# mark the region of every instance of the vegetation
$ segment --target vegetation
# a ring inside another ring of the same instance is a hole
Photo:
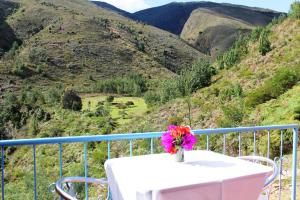
[[[291,8],[290,12],[291,16],[297,19],[300,19],[300,3],[299,1],[295,1],[291,6]]]
[[[212,77],[216,72],[215,70],[207,60],[200,59],[192,66],[190,70],[183,70],[180,75],[174,78],[167,80],[162,83],[161,88],[160,94],[156,92],[150,92],[145,94],[145,100],[151,104],[155,104],[158,101],[165,103],[169,101],[178,97],[184,97],[191,94],[199,89],[210,85]]]
[[[294,86],[299,80],[300,82],[300,73],[299,66],[295,66],[295,67],[287,69],[285,68],[278,70],[276,74],[269,80],[268,80],[260,87],[253,92],[248,95],[247,100],[247,105],[252,107],[261,104],[274,98],[275,99],[286,92],[288,90]]]
[[[219,58],[219,69],[228,69],[232,67],[240,61],[242,57],[246,55],[248,52],[248,37],[242,36],[240,36],[234,44],[232,48],[228,51],[223,54],[224,55]]]
[[[127,19],[104,10],[95,8],[85,1],[56,1],[37,3],[32,8],[32,1],[25,0],[4,21],[22,42],[13,43],[3,51],[0,64],[0,139],[71,136],[158,131],[165,130],[168,124],[189,124],[195,129],[257,125],[299,123],[300,114],[299,81],[300,74],[299,69],[299,19],[293,14],[273,20],[272,24],[266,27],[258,27],[247,37],[240,37],[230,51],[225,53],[215,64],[202,59],[193,64],[202,54],[190,47],[173,35]],[[32,176],[32,151],[30,147],[5,148],[6,155],[5,166],[5,188],[8,199],[33,199],[32,193],[27,193],[33,188]],[[47,192],[48,185],[59,178],[57,146],[37,145],[38,197],[47,200],[54,197]],[[82,153],[82,144],[64,145],[63,146],[64,176],[83,175]],[[107,158],[107,143],[88,143],[89,176],[96,177],[104,176],[103,164]],[[128,155],[128,143],[112,142],[111,157]],[[227,142],[227,154],[238,155],[238,135],[228,133]],[[266,156],[266,146],[267,138],[265,132],[257,132],[257,154]],[[271,135],[271,156],[275,157],[279,154],[280,133],[273,131]],[[150,144],[148,140],[143,141],[133,141],[135,155],[148,153]],[[242,140],[242,150],[244,154],[252,154],[253,134],[245,134]],[[211,135],[210,140],[210,149],[222,152],[223,144],[219,136]],[[284,132],[284,153],[288,154],[291,148],[291,132]],[[206,139],[199,137],[197,149],[205,149]],[[155,144],[155,152],[161,152],[160,146]],[[139,47],[136,43],[143,43],[145,48]],[[32,17],[38,12],[41,17]],[[86,9],[89,16],[81,11]],[[290,13],[296,13],[294,7]],[[217,72],[213,66],[219,66]]]
[[[271,44],[268,38],[268,30],[262,30],[261,34],[260,32],[259,45],[259,51],[261,54],[261,55],[265,56],[270,50],[271,52]]]
[[[141,96],[147,89],[146,85],[146,81],[142,76],[134,74],[133,74],[120,78],[115,78],[109,79],[96,83],[93,89],[94,92],[104,93],[125,94],[133,96]]]
[[[80,96],[78,96],[76,92],[72,90],[69,90],[65,92],[62,98],[62,106],[64,109],[68,109],[76,111],[80,111],[82,108],[82,102]]]

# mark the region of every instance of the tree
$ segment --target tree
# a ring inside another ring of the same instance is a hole
[[[265,56],[270,50],[271,52],[271,42],[269,40],[268,36],[268,32],[267,30],[263,30],[261,33],[259,40],[259,51],[261,54],[261,55]]]
[[[76,92],[72,90],[69,90],[65,92],[62,99],[62,105],[64,109],[68,109],[76,111],[80,111],[82,108],[82,102],[81,98]]]
[[[300,3],[299,1],[295,1],[291,6],[291,8],[290,12],[291,16],[297,19],[300,19]]]

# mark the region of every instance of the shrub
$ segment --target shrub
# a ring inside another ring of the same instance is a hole
[[[265,56],[267,53],[271,51],[271,42],[270,42],[268,37],[269,31],[267,30],[263,30],[260,35],[259,42],[259,51],[261,54],[261,55]]]
[[[238,62],[239,62],[242,57],[248,53],[248,42],[249,38],[245,36],[240,36],[236,41],[230,50],[229,50],[222,55],[224,56],[219,57],[218,64],[219,62],[219,68],[222,69],[228,69],[232,67]]]
[[[250,40],[253,42],[255,42],[259,40],[260,36],[264,29],[263,27],[259,26],[257,27],[256,28],[252,30],[250,37]]]
[[[204,59],[200,59],[192,66],[191,75],[190,73],[186,73],[191,76],[191,83],[190,88],[192,93],[193,92],[204,87],[206,87],[210,85],[212,76],[216,74],[216,73],[215,69],[211,66],[209,61]]]
[[[287,15],[285,14],[280,14],[280,16],[279,17],[275,17],[270,24],[273,25],[279,24],[283,22],[287,17]]]
[[[46,62],[48,61],[48,56],[46,50],[40,47],[36,47],[36,48],[31,49],[28,56],[30,61],[31,62],[35,63]]]
[[[170,80],[166,80],[162,83],[161,90],[161,102],[164,103],[168,102],[169,101],[178,97],[180,97],[180,94],[178,90],[178,86],[175,80],[173,79],[168,79]]]
[[[8,58],[12,59],[17,53],[19,48],[19,43],[16,41],[14,41],[10,49],[7,53]]]
[[[31,119],[29,126],[29,133],[33,135],[37,135],[39,130],[38,129],[38,121],[36,117],[34,115]]]
[[[183,97],[189,95],[193,92],[197,91],[197,90],[207,86],[210,85],[212,76],[216,73],[214,68],[210,65],[209,61],[208,61],[204,59],[201,59],[195,63],[190,70],[183,70],[179,76],[175,78],[164,81],[161,88],[161,102],[164,103],[172,99],[174,99],[178,97]]]
[[[160,97],[159,93],[153,91],[149,91],[144,94],[144,99],[146,103],[146,104],[150,105],[154,105],[160,102],[161,101],[161,97]]]
[[[118,109],[126,109],[128,107],[123,103],[117,103],[116,106]]]
[[[23,62],[19,60],[16,60],[16,61],[13,66],[13,68],[11,72],[16,75],[21,77],[25,77],[26,75],[26,68]]]
[[[299,106],[295,108],[294,111],[294,119],[300,121],[300,106]]]
[[[64,109],[68,109],[76,111],[80,111],[82,108],[82,101],[80,96],[78,96],[76,92],[72,90],[69,90],[65,92],[62,98],[62,105]]]
[[[54,127],[49,130],[50,134],[50,137],[62,137],[64,132],[64,130],[60,128]]]
[[[47,103],[54,105],[54,104],[58,104],[60,101],[63,94],[63,92],[64,90],[62,85],[60,85],[53,87],[49,88],[45,94],[45,98]]]
[[[230,85],[229,87],[222,88],[219,94],[222,101],[223,100],[231,100],[236,97],[243,97],[243,91],[242,87],[238,84],[234,85]]]
[[[106,99],[107,102],[112,103],[113,102],[115,97],[110,95],[110,97],[109,95]]]
[[[108,79],[97,83],[94,87],[95,92],[112,93],[122,94],[126,94],[134,96],[139,96],[144,92],[147,90],[146,83],[145,79],[140,75],[134,74],[132,74],[127,76],[118,78]]]
[[[300,3],[299,1],[295,1],[291,6],[290,13],[291,16],[297,19],[300,19]]]
[[[297,66],[289,69],[283,68],[277,71],[273,78],[270,79],[265,82],[264,85],[257,89],[253,92],[248,95],[246,103],[247,106],[253,107],[257,105],[261,104],[273,98],[276,98],[294,86],[300,79],[300,71]]]
[[[124,104],[127,106],[133,106],[134,104],[135,103],[131,101],[128,101]]]
[[[109,134],[115,129],[116,129],[118,124],[116,122],[113,118],[109,117],[106,117],[102,119],[99,124],[99,128],[101,131],[101,133],[105,134]]]
[[[218,120],[218,126],[223,127],[236,127],[240,125],[243,120],[245,114],[244,103],[242,100],[238,99],[237,100],[230,103],[226,105],[221,107],[223,112],[223,114],[222,118]]]
[[[95,111],[95,116],[100,117],[98,116],[103,117],[110,116],[110,112],[108,108],[109,107],[103,106],[105,105],[101,105],[97,107]]]

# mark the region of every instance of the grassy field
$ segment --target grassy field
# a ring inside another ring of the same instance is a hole
[[[143,115],[147,110],[147,106],[144,100],[144,99],[137,97],[115,97],[114,100],[110,106],[110,111],[112,118],[116,119],[118,124],[122,125],[131,121],[133,117],[143,116]],[[97,95],[82,96],[83,107],[82,110],[86,110],[95,111],[97,107],[98,102],[102,102],[106,100],[107,96],[99,94]],[[118,108],[115,104],[125,104],[128,102],[133,102],[134,104],[124,109],[126,115],[127,116],[123,117],[120,112],[122,112],[123,109]],[[89,105],[88,101],[89,103],[90,101],[90,107]]]

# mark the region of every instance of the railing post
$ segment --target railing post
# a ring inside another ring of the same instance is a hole
[[[151,138],[150,143],[150,151],[152,155],[154,152],[154,140],[155,139]]]
[[[254,147],[252,148],[254,148],[253,152],[255,157],[256,153],[256,131],[254,131],[253,134],[253,139]]]
[[[226,134],[223,134],[223,153],[225,156],[226,152]]]
[[[282,185],[282,170],[283,154],[283,130],[280,130],[280,150],[279,165],[279,188],[278,199],[281,200],[281,196],[283,195],[281,195]]]
[[[130,157],[134,156],[133,155],[133,143],[131,139],[130,141]]]
[[[209,135],[207,133],[206,138],[206,149],[208,152],[209,148]]]
[[[60,173],[59,171],[60,180],[62,178],[63,174],[63,163],[62,158],[63,148],[61,142],[59,145],[59,165]],[[62,196],[61,198],[60,196],[60,200],[63,200]]]
[[[110,153],[111,149],[110,145],[110,141],[108,141],[107,144],[107,156],[109,160],[110,158]]]
[[[4,200],[4,195],[5,197],[4,192],[4,183],[5,185],[4,180],[4,158],[5,160],[4,151],[4,146],[1,146],[1,171],[2,175],[1,179],[2,185],[1,184],[2,194],[2,200]]]
[[[239,158],[241,155],[241,133],[239,132],[238,140],[239,142]]]
[[[88,171],[87,156],[87,143],[84,143],[84,165],[85,177],[87,180],[88,176]],[[85,180],[85,199],[88,200],[88,184]]]
[[[298,127],[293,129],[293,154],[292,171],[292,193],[291,198],[292,200],[296,200],[296,188],[297,172],[297,154],[298,138]]]
[[[37,200],[37,194],[36,179],[36,147],[37,146],[33,145],[33,155],[34,169],[34,199]]]
[[[59,164],[60,174],[60,178],[62,178],[63,172],[62,171],[62,166],[63,168],[62,164],[63,166],[62,161],[62,154],[63,148],[62,150],[62,145],[60,142],[59,147]]]

